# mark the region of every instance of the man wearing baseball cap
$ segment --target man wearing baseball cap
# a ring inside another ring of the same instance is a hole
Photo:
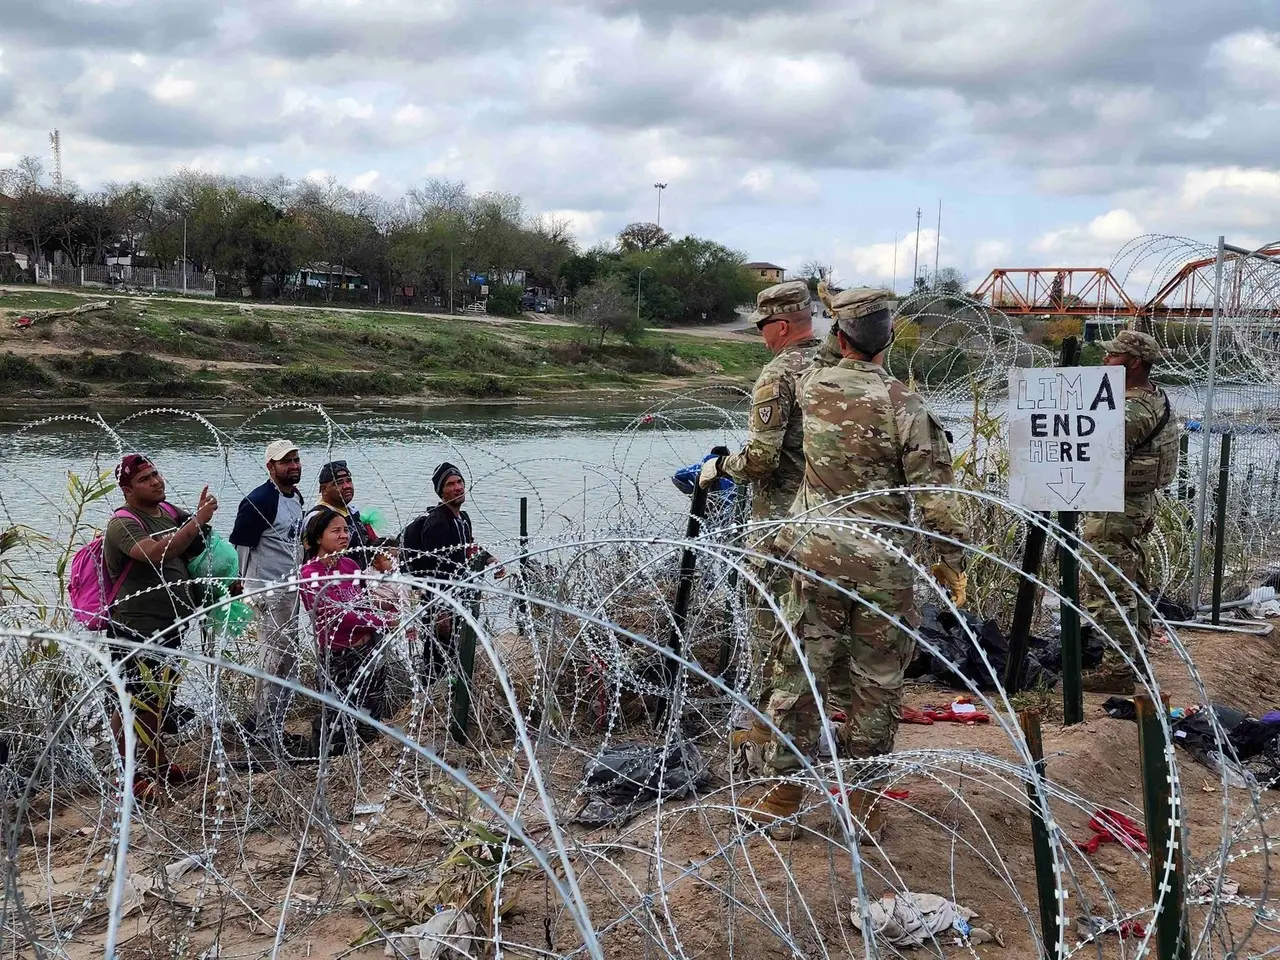
[[[205,549],[209,526],[218,503],[206,484],[192,513],[169,504],[165,479],[150,458],[135,453],[124,456],[114,473],[126,505],[113,513],[104,533],[103,558],[107,572],[118,587],[109,611],[108,637],[133,644],[148,643],[177,650],[182,641],[182,621],[197,609],[190,590],[187,559]],[[133,723],[142,752],[140,769],[134,784],[137,798],[154,798],[163,781],[178,782],[187,774],[168,760],[163,739],[165,720],[180,678],[177,659],[116,644],[110,652],[121,668],[134,716]],[[119,751],[124,752],[124,722],[117,705],[109,718]]]
[[[1094,576],[1084,575],[1082,584],[1086,610],[1108,638],[1100,665],[1083,673],[1083,690],[1100,693],[1133,694],[1136,675],[1120,651],[1126,649],[1137,663],[1138,649],[1149,644],[1151,628],[1146,542],[1155,525],[1156,493],[1172,481],[1177,470],[1179,427],[1168,396],[1151,381],[1152,366],[1166,355],[1153,336],[1133,330],[1122,330],[1111,340],[1103,343],[1105,365],[1125,367],[1125,508],[1123,513],[1085,513],[1082,530],[1082,539],[1118,568],[1119,574],[1086,554],[1096,573],[1116,597],[1114,603]]]
[[[359,510],[351,506],[355,493],[354,481],[346,460],[336,460],[322,465],[318,473],[319,499],[303,520],[303,530],[314,514],[322,509],[329,509],[347,519],[349,543],[346,553],[364,569],[372,560],[373,552],[371,548],[378,536],[372,526],[361,518]]]
[[[805,281],[793,280],[770,286],[757,295],[757,310],[750,316],[774,356],[762,370],[753,387],[747,439],[742,450],[732,455],[705,460],[697,482],[706,489],[726,478],[740,484],[751,484],[751,520],[764,529],[746,545],[759,555],[768,555],[775,530],[767,524],[786,518],[805,471],[802,418],[796,392],[796,380],[808,366],[819,344],[813,333],[810,291]],[[751,725],[731,732],[731,751],[735,770],[746,772],[751,768],[751,744],[762,751],[771,739],[769,728],[747,717],[738,719]],[[762,649],[767,649],[778,628],[771,608],[764,595],[754,595],[753,632]],[[758,556],[749,559],[775,601],[779,603],[791,580],[786,570]],[[764,669],[767,684],[774,657],[771,653]],[[761,695],[766,703],[770,692],[766,688]]]
[[[298,568],[301,524],[305,510],[303,498],[298,488],[303,473],[297,444],[279,438],[267,445],[264,460],[269,479],[241,500],[230,539],[240,556],[240,588],[253,589],[291,578]],[[261,670],[287,680],[297,668],[297,644],[298,592],[294,589],[255,593],[250,601],[258,615]],[[259,679],[255,686],[256,733],[274,741],[282,732],[288,697],[284,686]]]

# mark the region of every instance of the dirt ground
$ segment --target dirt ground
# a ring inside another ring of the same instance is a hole
[[[848,918],[858,871],[869,898],[892,889],[941,894],[977,911],[976,925],[997,933],[1003,942],[961,947],[952,933],[908,956],[1033,957],[1033,928],[1039,925],[1028,809],[1022,784],[1004,763],[1021,765],[1011,737],[1014,721],[1001,725],[903,725],[896,747],[907,769],[893,788],[908,792],[893,804],[880,848],[861,847],[856,865],[826,807],[815,803],[799,840],[776,842],[736,826],[721,747],[712,768],[720,775],[698,798],[651,808],[622,828],[588,830],[568,824],[571,806],[560,817],[576,877],[605,957],[662,956],[768,958],[863,955],[864,944]],[[354,818],[349,762],[337,761],[322,793],[315,790],[315,766],[268,774],[232,770],[224,781],[174,787],[170,799],[137,817],[129,861],[139,877],[193,849],[212,849],[212,870],[195,869],[162,894],[149,893],[124,922],[120,957],[199,956],[216,940],[220,958],[270,955],[283,914],[281,957],[381,957],[382,943],[352,949],[374,915],[423,914],[453,879],[477,876],[440,866],[472,820],[495,822],[426,763],[384,740],[367,753],[363,796],[390,797],[382,814]],[[1276,924],[1256,909],[1269,898],[1265,842],[1247,790],[1224,790],[1219,778],[1178,750],[1192,877],[1220,874],[1225,821],[1233,824],[1227,875],[1241,886],[1234,904],[1190,909],[1195,956],[1258,956],[1280,947]],[[1086,695],[1086,722],[1067,729],[1060,724],[1060,701],[1045,701],[1044,744],[1054,817],[1068,838],[1085,841],[1091,810],[1109,806],[1142,821],[1137,724],[1105,715],[1101,696]],[[50,917],[67,930],[95,885],[110,881],[110,810],[94,794],[32,806],[18,851],[19,882],[32,928],[48,939]],[[1273,667],[1277,638],[1187,631],[1182,634],[1212,699],[1259,715],[1277,706]],[[507,956],[564,956],[581,947],[583,938],[543,872],[536,869],[504,879],[499,930]],[[1068,852],[1069,912],[1111,916],[1149,909],[1152,899],[1145,856],[1108,843],[1092,855]],[[545,852],[554,850],[551,831],[512,751],[495,728],[480,751],[442,747],[445,762],[469,770]],[[1161,688],[1177,707],[1201,701],[1186,668],[1166,645],[1153,656]],[[542,756],[553,794],[571,797],[589,743],[576,750],[559,745]],[[100,896],[65,948],[69,958],[100,956],[106,921]],[[1135,944],[1108,933],[1086,956],[1135,956]],[[956,694],[935,687],[913,686],[909,705],[945,704]],[[445,743],[442,730],[408,730],[420,742]]]

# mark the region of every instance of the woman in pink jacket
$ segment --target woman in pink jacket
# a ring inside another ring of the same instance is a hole
[[[377,610],[366,591],[358,561],[344,554],[350,541],[345,518],[335,511],[325,508],[316,512],[308,521],[303,533],[304,563],[300,570],[302,602],[311,615],[317,644],[318,685],[322,691],[344,700],[353,708],[365,710],[376,719],[381,719],[386,675],[381,661],[372,662],[381,633],[391,625],[388,617]],[[326,752],[333,757],[345,751],[346,739],[342,724],[335,724],[335,711],[324,707],[313,720],[313,743],[320,751],[326,738],[325,723],[332,728],[327,735],[332,742]],[[376,727],[358,722],[356,728],[361,740],[368,741],[377,735]]]

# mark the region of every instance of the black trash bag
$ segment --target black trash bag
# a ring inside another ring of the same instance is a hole
[[[1277,736],[1277,729],[1274,725],[1266,724],[1238,709],[1218,704],[1211,704],[1207,707],[1173,721],[1173,734],[1175,741],[1194,755],[1218,750],[1209,714],[1210,709],[1217,719],[1224,739],[1233,747],[1239,760],[1248,760],[1262,753],[1268,742]]]
[[[1186,622],[1195,620],[1195,611],[1190,607],[1163,597],[1155,600],[1155,612],[1166,620],[1176,622]]]
[[[983,663],[981,653],[985,653],[997,677],[1002,680],[1009,654],[1008,638],[994,619],[983,621],[961,609],[959,618],[948,609],[940,609],[937,605],[926,604],[921,607],[920,635],[935,647],[937,652],[933,654],[918,644],[916,655],[905,674],[907,678],[962,689],[967,688],[949,665],[948,660],[980,690],[995,690],[996,684]],[[1028,642],[1028,651],[1020,682],[1022,688],[1040,685],[1051,686],[1056,683],[1061,670],[1061,642],[1057,637],[1050,640],[1032,636]],[[976,644],[964,631],[962,619],[976,637]]]
[[[601,826],[624,823],[636,816],[640,808],[661,796],[669,800],[684,799],[709,780],[709,767],[696,746],[688,741],[675,741],[664,751],[662,746],[633,742],[607,747],[585,763],[583,780],[578,792],[588,801],[573,821],[588,826]]]

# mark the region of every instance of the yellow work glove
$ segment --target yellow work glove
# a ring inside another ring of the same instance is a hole
[[[967,600],[967,575],[963,572],[957,570],[945,561],[940,561],[931,567],[931,572],[936,581],[946,589],[957,607],[963,607]]]
[[[714,485],[720,477],[720,465],[722,458],[718,457],[714,457],[707,460],[703,463],[698,476],[698,485],[703,489],[708,489]]]

